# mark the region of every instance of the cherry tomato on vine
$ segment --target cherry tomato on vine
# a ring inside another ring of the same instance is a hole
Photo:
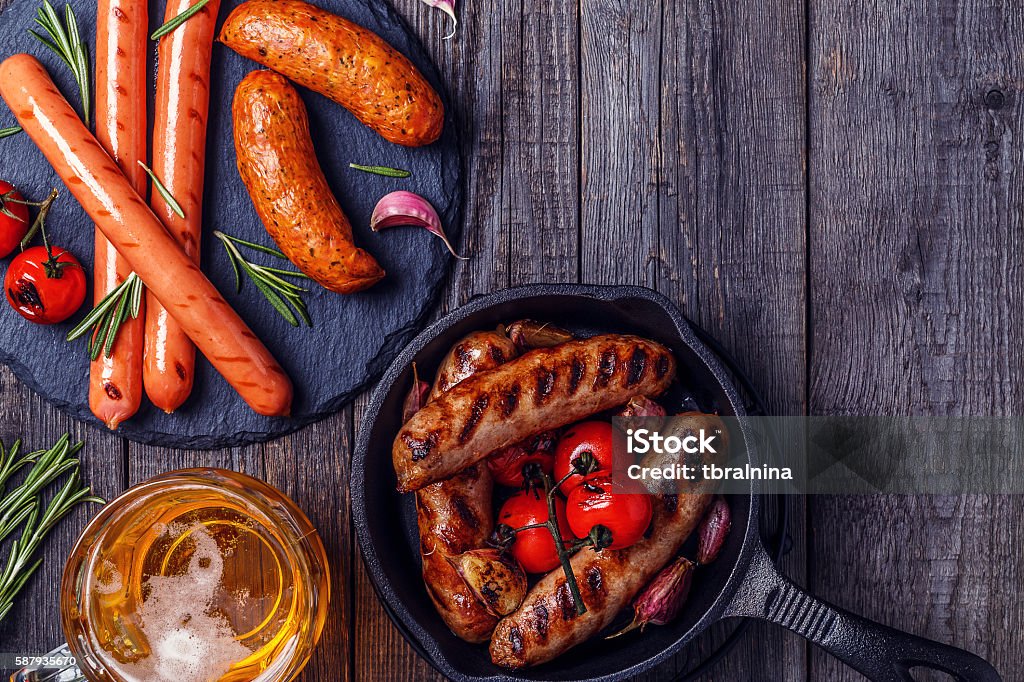
[[[653,511],[649,495],[643,494],[630,494],[622,488],[613,483],[609,476],[591,477],[572,490],[567,500],[567,518],[570,528],[577,537],[586,537],[594,526],[601,525],[611,531],[612,539],[609,549],[622,549],[632,545],[642,538],[651,521]]]
[[[86,279],[84,271],[79,262],[71,253],[58,247],[52,247],[49,252],[45,246],[37,246],[26,249],[11,261],[4,279],[4,287],[8,303],[21,315],[29,321],[40,324],[54,324],[66,320],[80,308],[86,297]]]
[[[510,551],[528,573],[543,573],[551,570],[560,564],[558,553],[550,532],[545,526],[517,532]],[[498,522],[514,529],[529,525],[546,523],[549,515],[546,497],[543,491],[518,491],[504,503],[499,511]],[[574,540],[567,524],[565,503],[557,496],[555,500],[556,518],[564,542],[567,546]]]
[[[530,438],[520,443],[500,449],[489,456],[486,462],[496,482],[502,485],[512,487],[524,487],[524,468],[527,464],[536,463],[544,474],[551,474],[554,466],[554,451],[557,439],[557,433],[549,431]]]
[[[613,429],[611,423],[598,421],[589,421],[579,423],[569,428],[560,439],[556,450],[554,476],[557,483],[573,471],[573,461],[588,451],[598,461],[598,470],[590,475],[612,472],[613,465]],[[562,485],[561,490],[567,494],[582,483],[583,478],[575,473]]]
[[[29,211],[22,194],[9,183],[0,180],[0,259],[8,256],[17,247],[29,228]]]

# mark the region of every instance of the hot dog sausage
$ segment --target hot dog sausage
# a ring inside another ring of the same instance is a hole
[[[202,221],[202,209],[211,55],[215,26],[221,0],[211,0],[195,15],[161,40],[158,45],[158,62],[153,135],[153,171],[180,205],[185,218],[179,217],[157,192],[153,192],[150,201],[153,210],[190,258],[199,264]],[[153,404],[166,412],[172,412],[183,404],[191,392],[195,365],[195,347],[181,327],[151,293],[147,295],[146,335],[144,377],[146,393]],[[191,6],[195,0],[170,0],[166,5],[165,20],[173,19]]]
[[[498,620],[474,594],[453,563],[452,557],[483,547],[494,528],[492,503],[493,483],[489,469],[482,462],[465,469],[451,478],[425,487],[416,493],[416,503],[423,577],[429,595],[439,613],[452,631],[463,640],[476,643],[487,641]],[[469,335],[454,345],[440,365],[432,390],[432,397],[438,396],[472,374],[494,368],[516,355],[516,348],[505,335],[494,332],[478,332]]]
[[[309,130],[306,109],[296,90],[281,75],[268,71],[254,71],[242,80],[236,91],[233,106],[234,134],[238,169],[262,222],[283,253],[304,273],[328,289],[343,294],[358,292],[371,286],[384,277],[384,271],[370,254],[354,245],[351,225],[331,191],[317,161]]]
[[[516,669],[549,661],[604,629],[628,603],[665,565],[678,551],[691,532],[695,529],[713,498],[713,485],[708,482],[680,482],[678,495],[660,495],[653,500],[654,516],[651,528],[645,538],[628,548],[597,552],[587,547],[572,556],[571,563],[587,612],[577,616],[574,601],[561,568],[552,571],[537,583],[517,610],[500,621],[494,632],[490,646],[490,652],[493,663],[507,668]],[[720,419],[712,415],[694,414],[687,417],[695,432],[701,428],[718,430],[725,436],[725,429]],[[703,462],[720,459],[720,455],[702,455]],[[675,424],[683,426],[683,417],[678,417]]]
[[[624,403],[636,395],[654,396],[664,392],[675,376],[675,362],[669,350],[660,344],[633,336],[604,335],[531,351],[493,370],[472,376],[419,411],[399,432],[393,444],[393,461],[400,491],[408,492],[445,478],[482,459],[495,450],[520,441],[533,434],[568,424]]]
[[[139,194],[145,193],[146,175],[137,162],[146,158],[147,103],[146,99],[148,35],[148,2],[144,0],[99,0],[97,7],[96,67],[96,137],[126,175]],[[135,414],[140,406],[143,390],[143,331],[145,315],[143,306],[138,317],[126,319],[121,326],[109,357],[102,353],[90,365],[89,405],[92,413],[111,429]],[[98,228],[95,232],[94,283],[94,300],[97,304],[130,274],[131,269]]]
[[[221,30],[220,41],[240,54],[278,72],[295,82],[324,95],[345,107],[363,123],[391,142],[408,146],[421,146],[437,141],[443,128],[444,110],[439,96],[411,62],[372,31],[300,0],[249,0],[230,13]]]
[[[207,358],[254,410],[269,417],[289,414],[293,387],[282,369],[268,351],[171,236],[64,99],[42,65],[29,54],[11,56],[0,65],[0,93],[23,127],[91,218],[160,301],[166,306]]]

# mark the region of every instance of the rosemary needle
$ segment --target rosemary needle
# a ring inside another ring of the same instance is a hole
[[[204,8],[208,4],[209,0],[200,0],[164,24],[151,35],[151,40],[158,40],[172,32]]]
[[[21,127],[17,126],[12,126],[14,127],[0,128],[0,139],[12,136],[22,132]]]
[[[110,357],[117,337],[123,325],[129,318],[134,319],[138,317],[141,307],[142,294],[144,289],[143,283],[136,273],[132,272],[122,283],[104,297],[100,302],[67,336],[67,341],[73,341],[92,331],[87,348],[91,360],[96,360],[102,351],[105,357]]]
[[[185,215],[180,205],[169,191],[155,174],[153,170],[148,167],[142,160],[138,160],[138,165],[145,171],[152,181],[155,189],[161,197],[168,205],[175,214],[184,219]]]
[[[81,39],[76,17],[70,5],[65,5],[65,19],[63,24],[49,0],[44,0],[38,12],[35,22],[46,31],[47,37],[30,29],[29,33],[51,50],[68,66],[76,80],[82,104],[84,122],[88,128],[91,121],[91,106],[90,71],[88,51]]]
[[[213,234],[223,243],[234,272],[237,292],[242,291],[242,276],[243,271],[273,307],[293,326],[300,327],[300,321],[311,327],[312,323],[305,303],[301,296],[308,291],[282,278],[284,277],[308,278],[304,273],[259,265],[246,260],[239,249],[238,245],[269,254],[277,258],[286,259],[285,255],[279,251],[232,236],[216,230]]]
[[[413,174],[406,170],[383,166],[368,166],[351,163],[349,165],[350,168],[368,173],[395,178],[408,178]]]
[[[66,433],[48,450],[20,455],[20,440],[8,451],[0,442],[0,543],[9,536],[14,538],[9,547],[6,561],[0,571],[0,622],[12,610],[15,598],[43,562],[37,555],[42,543],[50,531],[69,513],[81,503],[90,502],[103,503],[103,499],[90,495],[90,488],[82,484],[79,473],[79,460],[75,457],[83,443],[72,444]],[[47,504],[43,505],[42,492],[66,473],[67,478]],[[14,475],[25,468],[29,470],[20,484],[7,491],[7,485]],[[20,528],[20,535],[14,534]]]

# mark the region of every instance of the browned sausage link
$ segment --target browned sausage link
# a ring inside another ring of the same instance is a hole
[[[393,461],[400,491],[408,492],[448,477],[498,449],[520,441],[533,434],[568,424],[625,403],[635,395],[655,396],[665,391],[675,376],[675,362],[669,350],[660,344],[634,336],[605,335],[535,350],[493,370],[468,378],[418,412],[400,431],[393,444]]]
[[[220,40],[236,52],[280,73],[295,82],[324,95],[351,111],[359,120],[389,141],[406,146],[419,146],[432,143],[440,137],[444,122],[444,107],[436,91],[409,60],[372,31],[300,0],[248,0],[233,10],[223,25]]]
[[[309,129],[307,111],[297,91],[281,75],[268,71],[254,71],[244,78],[236,90],[232,108],[237,167],[261,221],[282,252],[305,274],[329,290],[344,295],[364,290],[384,278],[385,272],[369,253],[355,245],[351,225],[332,192],[317,160]]]
[[[561,568],[552,571],[537,583],[517,610],[500,621],[494,632],[490,647],[492,662],[505,668],[516,669],[549,661],[604,629],[629,602],[677,553],[691,532],[695,529],[713,498],[713,486],[708,483],[683,483],[680,487],[681,495],[659,495],[654,501],[654,520],[646,537],[629,548],[596,552],[585,548],[573,556],[570,562],[588,612],[577,616],[574,601]],[[724,424],[715,416],[692,414],[694,429],[714,422],[724,431]]]
[[[449,558],[483,546],[493,530],[492,496],[493,483],[490,471],[483,462],[465,469],[449,479],[428,486],[416,492],[416,502],[424,582],[435,607],[451,630],[462,639],[475,643],[487,641],[498,620],[474,594]],[[493,332],[475,332],[457,342],[439,366],[432,393],[435,397],[474,373],[494,368],[515,356],[517,350],[504,334]]]

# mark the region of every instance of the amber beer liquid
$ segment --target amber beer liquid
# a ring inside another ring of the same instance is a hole
[[[328,567],[323,545],[307,518],[287,497],[260,481],[228,470],[198,469],[168,473],[145,482],[105,506],[84,532],[65,568],[62,587],[62,619],[69,646],[89,679],[116,682],[251,681],[287,681],[296,677],[309,658],[323,629],[329,598]]]

